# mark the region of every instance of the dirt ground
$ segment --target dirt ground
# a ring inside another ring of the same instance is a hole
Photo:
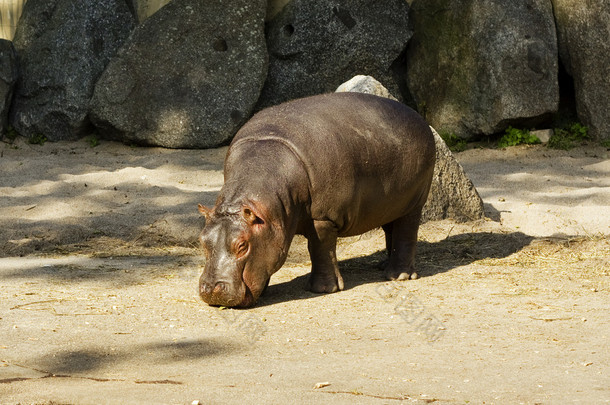
[[[43,145],[0,143],[0,404],[192,404],[295,403],[384,404],[404,403],[439,404],[524,404],[610,403],[610,152],[599,146],[583,146],[568,152],[553,151],[543,146],[469,150],[456,155],[484,199],[488,220],[468,223],[434,222],[421,226],[418,258],[419,280],[386,283],[376,265],[383,260],[383,236],[379,230],[340,242],[338,253],[346,290],[331,295],[316,295],[303,290],[310,263],[302,237],[295,240],[288,260],[256,307],[245,311],[209,307],[197,298],[196,287],[203,260],[194,242],[203,222],[196,210],[197,202],[212,205],[222,182],[222,161],[227,148],[199,151],[134,148],[106,141],[93,148],[84,140]]]

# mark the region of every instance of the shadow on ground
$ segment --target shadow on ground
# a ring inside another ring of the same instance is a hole
[[[75,256],[52,257],[0,258],[0,280],[13,280],[17,279],[38,280],[43,280],[47,283],[67,284],[76,285],[80,283],[93,282],[109,283],[115,289],[128,287],[134,285],[145,284],[156,278],[162,277],[173,278],[177,277],[195,281],[204,263],[202,257],[198,256],[174,255],[166,253],[164,254],[146,254],[130,256],[103,257]]]
[[[438,242],[419,241],[416,261],[419,277],[431,277],[474,262],[483,259],[495,259],[504,258],[518,252],[531,243],[535,238],[519,232],[505,234],[483,232],[485,233],[467,233],[448,237]],[[364,284],[386,282],[380,267],[387,256],[385,251],[378,251],[370,255],[342,260],[339,265],[345,284],[345,291]],[[257,304],[259,306],[272,305],[284,301],[314,298],[318,295],[305,290],[305,286],[309,273],[286,282],[269,286]]]
[[[195,284],[203,265],[203,255],[174,255],[162,253],[155,255],[141,255],[125,257],[107,257],[69,256],[57,259],[49,258],[46,264],[36,258],[0,259],[0,279],[41,279],[58,283],[77,283],[91,281],[108,282],[119,288],[126,286],[144,283],[158,277],[176,277],[187,278]],[[416,261],[419,277],[430,277],[484,259],[497,259],[507,257],[519,251],[530,244],[534,238],[519,232],[511,233],[467,233],[450,236],[438,242],[419,241]],[[380,266],[386,258],[386,251],[378,251],[366,256],[356,257],[341,261],[339,265],[344,279],[346,290],[365,284],[385,282]],[[314,298],[318,295],[305,290],[305,284],[309,274],[305,274],[286,282],[270,285],[258,302],[258,306],[271,305],[285,301]],[[297,253],[291,263],[305,266],[310,259]],[[14,268],[9,260],[15,261]],[[190,254],[197,252],[193,249]]]
[[[103,197],[92,197],[90,204],[100,206],[97,210],[86,215],[62,217],[50,212],[44,219],[28,220],[0,215],[0,257],[22,256],[49,252],[58,253],[75,250],[82,246],[97,246],[104,250],[102,239],[114,239],[137,246],[169,245],[189,247],[197,245],[197,237],[204,224],[204,220],[197,210],[197,204],[213,205],[217,192],[181,192],[170,187],[163,188],[157,187],[158,195],[148,199],[144,198],[123,204]],[[32,205],[32,211],[61,202],[63,197],[50,196],[39,199],[38,205]],[[165,205],[153,200],[166,196],[179,195],[183,202]]]
[[[111,381],[105,379],[86,377],[96,372],[116,366],[121,363],[135,360],[146,367],[161,366],[188,360],[206,359],[246,350],[247,346],[229,340],[214,338],[188,341],[176,342],[160,342],[141,345],[136,345],[122,349],[95,348],[60,351],[29,361],[17,367],[29,369],[41,375],[30,378],[18,378],[0,379],[0,384],[40,378],[80,378],[98,381]],[[170,380],[152,381],[138,380],[134,383],[145,384],[182,384],[182,382]],[[29,362],[33,366],[28,366]]]

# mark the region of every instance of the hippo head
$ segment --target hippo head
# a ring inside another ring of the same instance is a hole
[[[202,299],[210,305],[233,307],[248,307],[253,305],[266,287],[272,274],[279,270],[286,258],[286,253],[279,229],[259,210],[253,205],[247,204],[240,207],[218,209],[217,207],[210,209],[199,204],[199,211],[206,216],[206,224],[200,236],[200,241],[206,257],[206,262],[199,284],[199,293]]]

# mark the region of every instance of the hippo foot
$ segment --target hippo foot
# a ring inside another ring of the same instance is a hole
[[[313,274],[311,274],[307,282],[306,289],[312,292],[317,293],[331,293],[343,290],[344,286],[343,280],[341,276],[336,277],[326,277],[316,276]]]
[[[398,269],[391,266],[386,266],[384,272],[384,274],[387,280],[409,280],[409,279],[413,280],[418,278],[417,272],[413,269],[409,269],[405,271],[402,269]]]

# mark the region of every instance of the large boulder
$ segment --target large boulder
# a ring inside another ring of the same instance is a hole
[[[8,124],[8,115],[13,95],[14,86],[18,77],[18,70],[15,50],[11,41],[0,39],[0,139],[6,131]]]
[[[263,0],[235,0],[230,3],[220,0],[174,0],[155,13],[134,30],[133,35],[108,66],[96,85],[92,102],[91,119],[103,135],[122,141],[175,148],[199,148],[216,147],[229,141],[238,129],[249,117],[265,80],[267,65],[267,56],[264,33],[264,20],[267,3]]]
[[[560,57],[568,73],[573,77],[577,111],[579,119],[590,128],[590,134],[599,139],[610,139],[610,0],[583,0],[576,2],[568,0],[552,0],[554,8],[559,42]]]
[[[267,24],[267,41],[270,57],[268,76],[258,108],[266,107],[295,98],[332,91],[341,83],[359,73],[375,76],[392,91],[398,91],[398,84],[393,74],[392,66],[406,46],[412,34],[408,24],[408,4],[403,0],[374,1],[360,0],[292,0]]]
[[[412,2],[410,18],[414,25],[414,33],[407,55],[407,83],[412,96],[420,111],[432,125],[441,131],[451,132],[464,137],[479,134],[491,134],[503,131],[509,125],[532,125],[556,111],[559,103],[557,42],[552,7],[548,0],[518,0],[514,1],[492,0],[483,2],[471,0],[416,0]]]
[[[14,37],[14,45],[17,51],[20,69],[20,77],[16,86],[14,101],[11,114],[11,124],[21,134],[28,137],[43,135],[50,140],[60,140],[75,139],[89,128],[87,115],[94,85],[108,62],[129,35],[135,24],[133,15],[124,0],[104,0],[90,1],[68,0],[27,0]]]
[[[483,202],[475,187],[438,133],[431,127],[435,139],[436,149],[436,161],[432,183],[428,199],[423,209],[421,222],[439,220],[450,218],[460,221],[465,221],[481,219],[485,216]],[[372,94],[396,100],[380,83],[370,76],[359,75],[340,85],[337,91],[348,91]]]

